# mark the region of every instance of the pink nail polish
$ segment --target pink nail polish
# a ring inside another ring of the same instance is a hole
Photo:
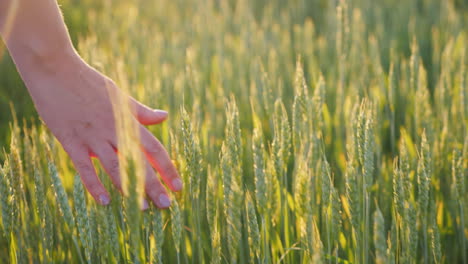
[[[110,202],[110,198],[105,194],[101,194],[99,197],[99,202],[103,205],[108,205]]]
[[[167,111],[156,109],[158,110],[154,110],[154,112],[161,115],[166,116],[168,115],[168,112]]]
[[[161,194],[160,196],[159,194],[159,205],[164,208],[169,207],[171,202],[170,201],[169,197],[165,194]]]
[[[177,178],[177,179],[172,180],[172,185],[175,191],[178,191],[182,189],[183,185],[182,181],[181,180]]]
[[[147,201],[145,200],[143,200],[142,211],[143,209],[143,211],[148,209],[149,207],[149,205]]]

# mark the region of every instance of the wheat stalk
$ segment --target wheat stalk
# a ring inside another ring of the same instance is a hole
[[[73,192],[74,203],[75,211],[76,218],[77,228],[82,245],[84,248],[86,259],[88,263],[92,263],[93,242],[91,226],[89,221],[88,214],[83,186],[79,175],[75,175],[74,179]]]
[[[377,207],[374,213],[374,217],[373,218],[374,222],[373,237],[374,243],[376,250],[376,258],[375,263],[380,264],[388,263],[387,256],[387,248],[385,236],[385,227],[384,218],[379,208]]]
[[[155,249],[152,253],[152,258],[153,262],[152,263],[162,264],[163,263],[162,256],[162,248],[164,241],[164,222],[162,212],[154,208],[152,208],[152,222],[153,228],[152,232],[154,236],[155,242]]]
[[[180,250],[182,235],[182,226],[183,224],[180,210],[179,205],[176,199],[173,199],[171,209],[171,219],[172,235],[177,256],[177,263],[180,263]]]
[[[70,206],[68,202],[68,198],[58,174],[55,164],[49,161],[48,166],[49,172],[52,182],[57,203],[59,205],[60,211],[66,223],[71,230],[74,230],[75,224],[72,212]]]

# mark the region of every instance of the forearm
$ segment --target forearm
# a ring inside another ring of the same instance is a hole
[[[60,63],[68,58],[77,56],[74,50],[67,30],[62,17],[58,6],[55,0],[0,0],[0,34],[4,41],[20,73],[24,79],[25,72],[33,69],[43,71],[53,71],[58,68]]]

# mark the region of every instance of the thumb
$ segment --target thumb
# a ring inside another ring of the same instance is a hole
[[[143,125],[147,125],[158,124],[162,122],[167,119],[168,114],[166,111],[157,109],[152,109],[136,100],[134,98],[130,97],[130,102],[133,109],[133,113],[137,120]]]

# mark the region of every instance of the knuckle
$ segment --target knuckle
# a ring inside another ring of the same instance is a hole
[[[157,196],[161,191],[161,187],[159,181],[156,179],[148,179],[145,185],[145,190],[148,195],[152,197],[157,197]]]
[[[75,164],[76,168],[80,174],[83,174],[82,177],[85,177],[89,175],[93,171],[93,167],[88,163],[83,161],[76,161]]]
[[[160,145],[156,143],[155,143],[148,145],[146,152],[147,150],[147,153],[151,156],[156,156],[160,155],[160,154],[162,151],[162,149]]]
[[[118,175],[120,171],[119,161],[116,159],[112,159],[114,160],[109,161],[108,170],[109,170],[109,174],[114,175]]]
[[[148,196],[152,198],[156,198],[157,197],[159,192],[158,191],[158,190],[154,188],[146,187],[146,190],[145,190]]]
[[[67,152],[71,152],[73,151],[71,147],[72,146],[73,146],[74,139],[76,138],[75,135],[74,131],[64,131],[66,132],[62,132],[56,133],[56,137],[58,140],[62,145]]]
[[[168,162],[163,164],[162,163],[161,170],[162,172],[168,176],[176,176],[175,173],[175,169],[172,164],[173,163]]]
[[[88,191],[92,194],[96,194],[100,192],[101,192],[101,185],[95,180],[91,180],[87,181],[84,181],[85,186]]]

